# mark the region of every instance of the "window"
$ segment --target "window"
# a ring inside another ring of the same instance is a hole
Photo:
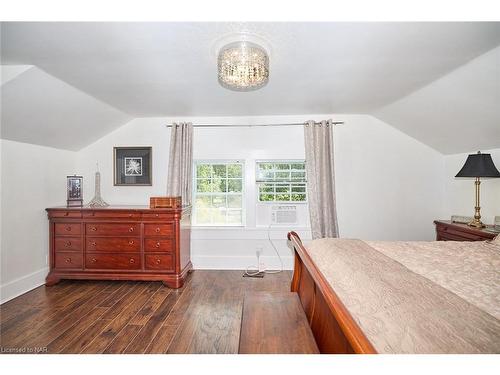
[[[304,161],[280,161],[266,162],[256,162],[257,171],[256,175],[258,190],[258,202],[306,202],[306,174]]]
[[[239,226],[243,225],[243,163],[237,162],[222,161],[210,162],[196,161],[195,166],[194,197],[194,225],[207,226],[225,225],[230,226]]]

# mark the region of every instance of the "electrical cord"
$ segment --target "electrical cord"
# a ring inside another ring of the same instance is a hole
[[[279,252],[271,239],[270,235],[270,231],[273,224],[269,224],[268,228],[267,233],[268,240],[277,255],[280,262],[280,266],[281,266],[280,270],[272,270],[274,271],[264,270],[263,272],[266,274],[276,274],[282,272],[283,272],[284,266],[282,258]],[[260,274],[261,272],[259,269],[259,265],[257,265],[255,272],[250,273],[251,269],[252,268],[256,266],[251,266],[247,267],[244,274],[251,277]]]

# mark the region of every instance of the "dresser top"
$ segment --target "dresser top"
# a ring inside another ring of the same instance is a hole
[[[47,208],[46,207],[46,211],[53,211],[57,210],[72,211],[115,211],[119,210],[130,211],[149,211],[160,212],[181,210],[183,211],[191,208],[191,205],[184,205],[180,207],[162,208],[151,208],[146,205],[111,205],[106,207],[97,207],[85,206],[81,207],[75,206],[76,207],[58,206]]]
[[[444,225],[458,228],[463,231],[472,232],[479,232],[484,233],[495,236],[499,232],[490,231],[495,227],[492,225],[488,225],[487,224],[485,228],[478,228],[467,225],[469,224],[462,223],[452,222],[449,220],[437,220],[433,222],[438,225]],[[489,230],[486,229],[491,229]]]

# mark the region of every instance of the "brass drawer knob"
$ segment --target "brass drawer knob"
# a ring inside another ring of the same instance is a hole
[[[160,232],[160,228],[158,227],[154,230],[158,233]]]
[[[97,261],[97,259],[96,258],[92,258],[91,261],[92,263],[96,263]]]
[[[134,230],[133,226],[132,228],[131,226],[129,229],[129,232],[133,232]]]
[[[69,216],[69,212],[65,212],[64,215],[65,216]]]
[[[135,263],[135,259],[131,258],[130,258],[129,262],[130,264],[134,264]]]
[[[134,244],[134,240],[130,240],[128,243],[130,244],[128,245],[133,245]]]
[[[156,264],[160,264],[161,263],[161,259],[159,258],[156,259]]]
[[[71,241],[67,241],[65,244],[65,247],[71,247]]]
[[[71,263],[71,258],[66,258],[65,261],[67,263]]]
[[[92,246],[96,246],[96,242],[94,241],[92,242],[91,243]]]
[[[97,231],[97,227],[94,226],[90,228],[92,232],[93,231]]]
[[[155,213],[155,217],[159,217],[159,216],[158,212],[156,215]]]
[[[133,214],[130,214],[127,216],[132,217],[133,217]]]
[[[66,228],[66,231],[71,231],[71,226],[66,226],[65,230]]]
[[[159,248],[161,246],[160,242],[157,242],[155,246],[157,248]]]

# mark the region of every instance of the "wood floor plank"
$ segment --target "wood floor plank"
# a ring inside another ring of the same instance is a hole
[[[15,347],[47,347],[49,353],[123,353],[236,353],[240,330],[243,296],[253,291],[288,292],[290,287],[291,272],[287,271],[279,274],[267,275],[262,279],[242,278],[242,271],[197,271],[190,273],[184,286],[176,290],[165,287],[159,282],[111,281],[64,281],[51,287],[40,287],[0,306],[1,320],[0,342],[2,346]]]
[[[166,353],[179,327],[175,325],[163,325],[159,330],[156,335],[148,346],[144,352],[150,354],[157,354]]]
[[[122,353],[131,342],[136,336],[138,334],[142,327],[141,325],[127,325],[118,333],[110,344],[106,348],[103,353],[108,354],[117,354]]]
[[[88,347],[84,348],[81,352],[88,353],[103,353],[119,333],[137,313],[145,303],[149,300],[156,290],[160,287],[161,283],[157,282],[152,283],[141,283],[141,285],[135,286],[130,291],[134,293],[129,293],[125,298],[121,300],[103,315],[100,320],[108,321],[108,323],[96,338],[89,343]],[[117,305],[120,304],[121,310],[118,310]],[[111,311],[111,315],[107,314]]]
[[[31,346],[37,346],[46,347],[51,342],[61,335],[75,324],[101,302],[105,295],[104,294],[100,294],[98,289],[90,289],[88,293],[72,303],[66,310],[62,310],[59,318],[60,319],[50,323],[48,328],[41,332],[35,331],[26,341],[26,345]]]
[[[150,319],[153,314],[165,299],[171,292],[172,290],[168,288],[159,288],[151,298],[141,309],[133,318],[129,324],[142,326]]]
[[[155,336],[170,313],[173,307],[179,299],[185,289],[192,283],[188,280],[183,287],[169,294],[158,308],[153,314],[146,324],[142,327],[140,331],[131,343],[127,347],[123,353],[143,353]]]
[[[89,326],[90,326],[96,321],[106,312],[107,308],[103,307],[96,307],[74,325],[63,333],[50,343],[48,345],[47,349],[47,353],[53,354],[61,352],[65,347],[69,345],[74,341],[80,338],[87,331]]]

